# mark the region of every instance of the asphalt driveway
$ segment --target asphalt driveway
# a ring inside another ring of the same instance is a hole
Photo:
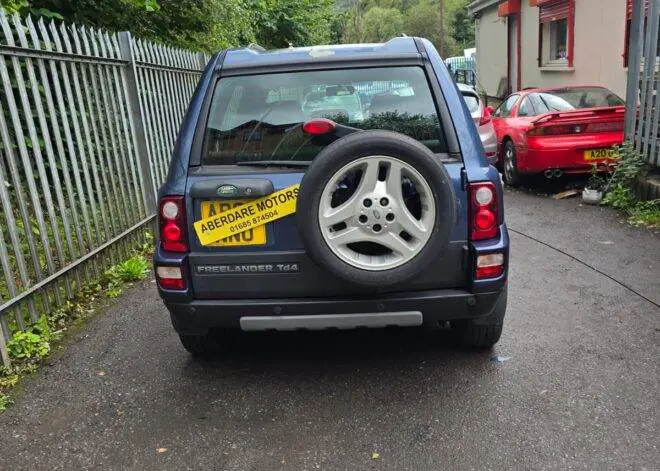
[[[660,239],[657,233],[627,226],[614,211],[578,205],[575,200],[556,201],[521,192],[507,192],[506,201],[512,244],[508,318],[502,340],[492,353],[456,350],[445,333],[412,331],[243,335],[225,358],[209,362],[194,361],[180,346],[151,280],[135,286],[85,328],[62,356],[27,381],[16,404],[0,417],[0,469],[114,469],[323,470],[604,469],[660,469],[659,441]]]

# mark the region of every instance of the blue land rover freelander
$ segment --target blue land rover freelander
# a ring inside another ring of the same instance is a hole
[[[497,171],[487,164],[476,128],[456,86],[433,45],[423,38],[398,37],[383,44],[328,46],[267,51],[255,47],[224,51],[211,58],[193,96],[180,131],[166,182],[159,194],[159,236],[154,262],[158,288],[185,349],[200,356],[216,352],[227,332],[243,331],[449,325],[464,345],[487,348],[500,340],[507,301],[508,234],[504,222],[502,186]]]

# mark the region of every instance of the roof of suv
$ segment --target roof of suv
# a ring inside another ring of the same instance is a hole
[[[256,68],[292,64],[313,64],[344,61],[415,59],[419,60],[421,56],[412,37],[396,37],[384,43],[368,44],[331,45],[280,49],[267,51],[258,47],[252,47],[228,50],[222,64],[222,69],[233,69]]]

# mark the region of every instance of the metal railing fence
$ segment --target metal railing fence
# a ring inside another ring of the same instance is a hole
[[[0,262],[2,273],[0,280],[0,351],[4,365],[9,361],[5,344],[13,331],[24,329],[39,318],[65,304],[89,281],[98,279],[106,268],[126,257],[154,218],[156,191],[165,178],[179,125],[207,58],[202,54],[163,46],[133,38],[129,32],[116,34],[76,25],[8,15],[0,8]]]
[[[633,9],[630,30],[628,74],[626,101],[627,106],[625,130],[626,138],[634,143],[635,148],[649,164],[655,167],[660,167],[660,0],[633,0]]]

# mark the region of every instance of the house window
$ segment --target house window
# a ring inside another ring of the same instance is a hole
[[[573,67],[573,56],[574,0],[538,0],[539,10],[539,67]]]
[[[547,62],[549,63],[560,62],[567,62],[567,46],[568,42],[567,27],[568,22],[567,19],[563,19],[545,24],[549,35],[549,42]]]

